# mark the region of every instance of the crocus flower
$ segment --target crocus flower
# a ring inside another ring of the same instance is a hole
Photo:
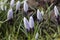
[[[7,20],[9,20],[13,18],[13,12],[12,8],[10,9],[9,10],[7,16]]]
[[[54,12],[56,17],[58,17],[59,13],[59,12],[56,6],[54,6]]]
[[[28,5],[26,1],[25,0],[23,6],[24,12],[27,12],[28,10]]]
[[[33,28],[34,26],[34,20],[32,16],[30,16],[29,22],[30,28]]]
[[[17,1],[16,6],[16,11],[20,9],[20,1]]]
[[[38,31],[35,36],[35,39],[37,40],[39,35]]]
[[[10,5],[10,7],[14,7],[14,0],[11,0]]]
[[[38,8],[37,13],[37,18],[40,22],[41,21],[43,20],[41,12],[40,12]]]
[[[27,30],[30,30],[30,28],[28,20],[24,17],[23,22],[24,20],[24,25]]]

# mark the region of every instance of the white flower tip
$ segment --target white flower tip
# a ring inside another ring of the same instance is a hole
[[[55,6],[54,6],[55,8],[57,7]]]
[[[42,14],[38,8],[37,10],[37,14],[41,14],[42,16]]]
[[[20,1],[16,2],[19,3],[20,3]]]
[[[54,8],[57,8],[57,6],[54,6]]]
[[[57,10],[57,6],[54,6],[54,12],[56,17],[58,17],[59,13],[58,8]]]
[[[15,4],[20,5],[20,1],[16,1],[18,2]]]
[[[24,20],[26,20],[26,17],[24,17]]]
[[[38,12],[40,12],[38,8],[37,11]]]
[[[30,15],[30,19],[33,19],[32,15],[31,17]]]

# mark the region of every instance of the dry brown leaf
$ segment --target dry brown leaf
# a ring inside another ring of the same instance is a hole
[[[39,4],[34,0],[29,0],[27,1],[30,6],[37,6]]]

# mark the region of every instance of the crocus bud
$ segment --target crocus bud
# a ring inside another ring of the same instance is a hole
[[[38,31],[35,36],[35,39],[37,40],[39,35]]]
[[[37,13],[37,18],[40,22],[41,21],[43,20],[41,12],[40,12],[38,8]]]
[[[23,6],[24,12],[27,12],[28,10],[28,5],[26,1],[25,0]]]
[[[30,16],[29,22],[30,28],[33,28],[34,26],[34,20],[32,16]]]
[[[20,1],[17,1],[16,6],[16,11],[20,9]]]
[[[59,13],[59,12],[56,6],[55,5],[54,10],[55,16],[58,17]]]
[[[7,16],[7,20],[9,20],[13,18],[13,12],[12,7],[8,12]]]
[[[29,31],[30,29],[29,23],[27,19],[24,17],[24,20],[23,18],[25,28]]]
[[[10,5],[10,7],[14,7],[14,0],[11,0]]]

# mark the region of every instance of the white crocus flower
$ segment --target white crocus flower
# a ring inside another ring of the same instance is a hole
[[[16,6],[16,11],[20,9],[20,1],[17,1]]]
[[[54,10],[55,16],[58,17],[59,13],[59,12],[56,6],[55,5]]]
[[[28,20],[24,17],[23,22],[24,20],[24,25],[27,30],[30,30],[30,28]]]
[[[10,5],[10,7],[14,7],[14,0],[11,0]]]
[[[37,40],[39,35],[38,31],[35,36],[35,39]]]
[[[23,6],[24,12],[27,12],[28,10],[28,5],[26,1],[25,0]]]
[[[40,22],[41,21],[43,20],[42,15],[42,14],[39,10],[38,8],[37,13],[37,18]]]
[[[7,20],[9,20],[13,18],[13,12],[12,8],[10,9],[9,10],[7,16]]]
[[[32,16],[30,16],[29,22],[30,28],[33,28],[34,26],[34,20]]]

